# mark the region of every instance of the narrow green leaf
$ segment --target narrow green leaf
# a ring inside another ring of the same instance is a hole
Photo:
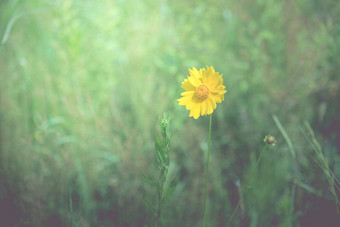
[[[165,203],[169,201],[169,200],[172,196],[177,186],[178,182],[178,178],[174,178],[171,182],[169,186],[166,190],[164,194],[163,203]]]
[[[283,136],[286,142],[287,143],[291,153],[294,159],[295,159],[296,155],[296,153],[294,149],[293,145],[286,131],[283,127],[276,115],[273,115],[273,119],[278,128]]]
[[[163,164],[164,166],[166,162],[166,158],[164,153],[162,152],[164,152],[162,149],[161,151],[157,151],[157,154],[161,162],[160,164],[163,166]]]
[[[320,197],[322,197],[322,193],[318,191],[314,188],[308,185],[297,179],[295,181],[296,184],[307,191]]]
[[[153,215],[156,216],[156,208],[144,197],[143,196],[143,201],[147,208],[149,208]]]
[[[162,151],[163,147],[161,146],[163,145],[157,142],[155,144],[155,149],[158,151]]]
[[[163,145],[163,141],[160,136],[156,128],[155,128],[156,142],[157,144],[157,142],[161,145]]]
[[[142,177],[145,182],[148,183],[153,186],[158,187],[158,186],[157,182],[154,181],[150,179],[146,176],[143,174],[142,173]]]

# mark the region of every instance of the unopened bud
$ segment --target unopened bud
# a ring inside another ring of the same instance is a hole
[[[275,145],[276,141],[275,137],[274,137],[270,135],[266,136],[265,135],[264,142],[265,142],[270,145],[276,146]]]

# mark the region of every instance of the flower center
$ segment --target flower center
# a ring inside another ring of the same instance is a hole
[[[208,98],[209,92],[209,88],[204,84],[200,85],[200,86],[196,88],[195,95],[198,98],[202,100],[204,100]]]

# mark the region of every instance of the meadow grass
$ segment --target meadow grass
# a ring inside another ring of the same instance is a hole
[[[164,204],[160,223],[164,226],[201,226],[204,191],[204,174],[206,162],[208,116],[198,121],[188,117],[188,111],[176,103],[181,91],[180,84],[186,76],[188,68],[212,66],[222,73],[228,92],[214,115],[212,126],[207,215],[207,226],[225,226],[237,203],[242,200],[242,212],[238,212],[232,220],[233,226],[310,226],[338,221],[337,211],[340,173],[338,108],[339,92],[340,8],[336,0],[316,1],[254,1],[246,0],[178,1],[130,0],[124,1],[32,0],[28,1],[0,1],[0,198],[1,220],[9,226],[141,226],[153,222],[154,217],[144,205],[143,195],[155,195],[155,189],[142,180],[141,172],[151,179],[158,179],[157,164],[154,148],[154,130],[160,113],[169,112],[172,118],[171,160],[166,179],[178,178],[177,186],[168,202]],[[276,149],[267,149],[251,181],[251,189],[242,197],[242,188],[256,165],[259,150],[263,147],[262,138],[268,134],[277,136]],[[303,129],[304,135],[297,126],[305,121],[311,124]],[[328,212],[318,213],[318,206]]]

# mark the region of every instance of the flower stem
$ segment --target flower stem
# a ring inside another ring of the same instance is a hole
[[[204,197],[203,214],[203,226],[206,226],[206,211],[207,193],[207,188],[209,177],[209,170],[210,152],[211,135],[212,117],[212,113],[210,116],[209,130],[208,143],[208,144],[207,162],[206,163],[206,175],[205,184]]]
[[[162,209],[163,201],[163,197],[164,183],[166,179],[166,171],[162,172],[159,180],[160,182],[160,186],[158,190],[158,206],[157,211],[156,222],[155,226],[158,227],[160,224],[160,220]]]
[[[258,166],[266,149],[268,145],[267,143],[262,150],[256,162],[255,166],[253,170],[249,176],[248,180],[250,181],[255,173]],[[233,219],[241,203],[241,196],[240,194],[240,198],[232,213],[232,214],[228,221],[226,227],[230,226],[231,222]]]
[[[257,168],[261,160],[265,150],[266,150],[266,149],[268,145],[267,143],[262,150],[258,159],[257,160],[257,161],[253,170],[249,176],[249,180],[251,180],[256,171]]]

